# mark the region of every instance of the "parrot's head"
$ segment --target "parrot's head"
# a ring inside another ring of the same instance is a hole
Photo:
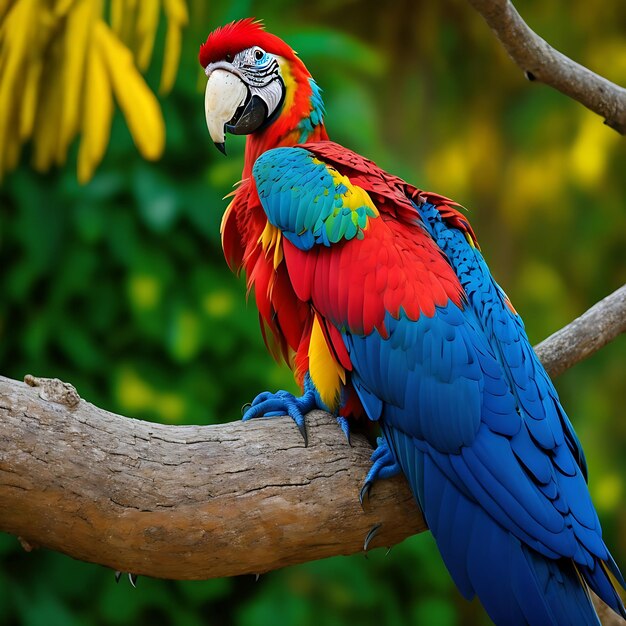
[[[309,139],[316,126],[322,128],[323,107],[319,91],[306,68],[291,47],[279,38],[264,30],[262,23],[251,17],[221,27],[212,32],[200,49],[199,60],[208,78],[205,93],[205,113],[209,133],[216,146],[225,154],[225,134],[248,135],[259,134],[272,128],[275,143],[284,143],[287,137],[293,135],[293,143]]]

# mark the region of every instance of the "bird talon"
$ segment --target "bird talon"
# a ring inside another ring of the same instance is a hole
[[[302,423],[298,424],[298,427],[301,434],[303,438],[305,447],[308,447],[308,436],[305,423],[303,419]]]
[[[371,457],[372,465],[365,478],[364,486],[361,489],[359,497],[362,508],[363,507],[366,495],[369,501],[372,486],[376,480],[381,479],[389,478],[401,472],[401,469],[394,456],[385,439],[380,436],[377,440],[377,447],[372,453]]]
[[[136,588],[136,584],[138,579],[138,575],[129,572],[128,575],[129,581],[133,588]]]
[[[305,414],[317,407],[315,392],[307,388],[301,397],[296,397],[289,392],[281,390],[275,393],[265,392],[259,393],[252,402],[245,404],[242,408],[242,421],[247,421],[251,419],[288,415],[296,424],[303,438],[305,447],[308,447],[308,436],[305,421]]]
[[[365,508],[364,504],[366,499],[369,503],[371,489],[374,482],[369,481],[365,481],[360,491],[359,496],[359,500],[362,508]]]
[[[253,405],[250,402],[244,403],[241,408],[241,414],[244,415],[252,406]]]
[[[365,538],[364,545],[363,549],[367,553],[369,545],[373,539],[379,531],[382,526],[382,523],[377,523],[370,529]]]
[[[115,571],[114,575],[116,584],[117,583],[119,583],[122,573],[121,571]]]

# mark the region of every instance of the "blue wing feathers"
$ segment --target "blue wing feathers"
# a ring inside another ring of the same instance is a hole
[[[600,526],[585,484],[586,470],[581,448],[550,381],[531,348],[519,317],[507,306],[503,292],[493,280],[479,252],[469,245],[461,233],[451,233],[440,218],[431,218],[431,234],[452,262],[467,293],[468,305],[464,310],[452,304],[437,308],[433,316],[411,320],[401,310],[385,319],[388,337],[383,339],[376,331],[365,337],[344,332],[344,340],[359,381],[357,390],[367,411],[373,404],[385,434],[418,498],[447,566],[464,596],[476,593],[497,623],[545,624],[580,623],[599,623],[576,568],[586,577],[593,570],[594,584],[604,599],[620,610],[600,562],[610,558],[601,536]],[[471,526],[472,539],[463,539],[457,529]],[[514,577],[514,585],[501,584],[505,577]],[[511,621],[511,605],[515,606],[516,621]]]
[[[384,431],[412,484],[417,484],[417,495],[442,554],[443,558],[461,593],[470,600],[476,592],[496,623],[509,624],[598,624],[597,618],[571,562],[562,558],[557,561],[548,560],[524,545],[500,525],[482,508],[461,492],[430,456],[415,447],[413,439],[400,431],[386,427]],[[415,458],[422,459],[418,467]]]

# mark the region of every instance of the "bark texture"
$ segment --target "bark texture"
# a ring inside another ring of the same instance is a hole
[[[211,426],[169,426],[125,418],[96,407],[83,400],[71,407],[51,399],[44,386],[38,388],[0,377],[0,530],[18,535],[28,547],[44,546],[79,559],[138,574],[175,579],[199,579],[262,572],[305,561],[362,550],[364,538],[374,524],[383,524],[371,546],[392,545],[426,528],[404,479],[378,482],[364,513],[357,496],[369,466],[370,446],[363,436],[355,435],[350,446],[331,416],[318,410],[308,416],[309,446],[305,449],[301,434],[288,417]]]
[[[582,104],[589,109],[605,118],[605,123],[622,135],[626,134],[626,90],[572,60],[555,49],[539,36],[527,25],[509,0],[469,0],[470,4],[481,14],[516,64],[522,69],[529,80],[537,80],[551,86]]]

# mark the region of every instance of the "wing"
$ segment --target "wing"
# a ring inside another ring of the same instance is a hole
[[[619,575],[601,538],[600,525],[586,487],[584,459],[579,444],[550,381],[533,352],[519,319],[488,271],[465,219],[441,197],[419,192],[365,160],[335,145],[277,149],[264,154],[255,165],[253,174],[268,221],[284,234],[284,259],[297,297],[311,304],[323,322],[329,349],[346,370],[370,419],[381,419],[383,430],[413,488],[455,581],[469,597],[488,579],[475,545],[493,532],[504,537],[497,549],[508,549],[510,537],[548,559],[568,558],[575,562],[592,588],[615,607],[620,605],[600,562],[606,562]],[[459,538],[450,525],[456,509],[476,534],[473,540]],[[493,605],[503,601],[496,592],[485,589]],[[331,149],[333,166],[319,158]],[[531,558],[521,550],[517,558],[526,564]],[[536,581],[538,565],[533,565],[531,579]]]
[[[367,193],[343,176],[334,168],[328,166],[303,148],[279,148],[265,152],[254,164],[253,173],[259,196],[270,223],[281,230],[284,237],[300,249],[309,251],[316,243],[328,246],[343,240],[347,241],[356,237],[362,239],[369,219],[378,216],[378,212]]]

